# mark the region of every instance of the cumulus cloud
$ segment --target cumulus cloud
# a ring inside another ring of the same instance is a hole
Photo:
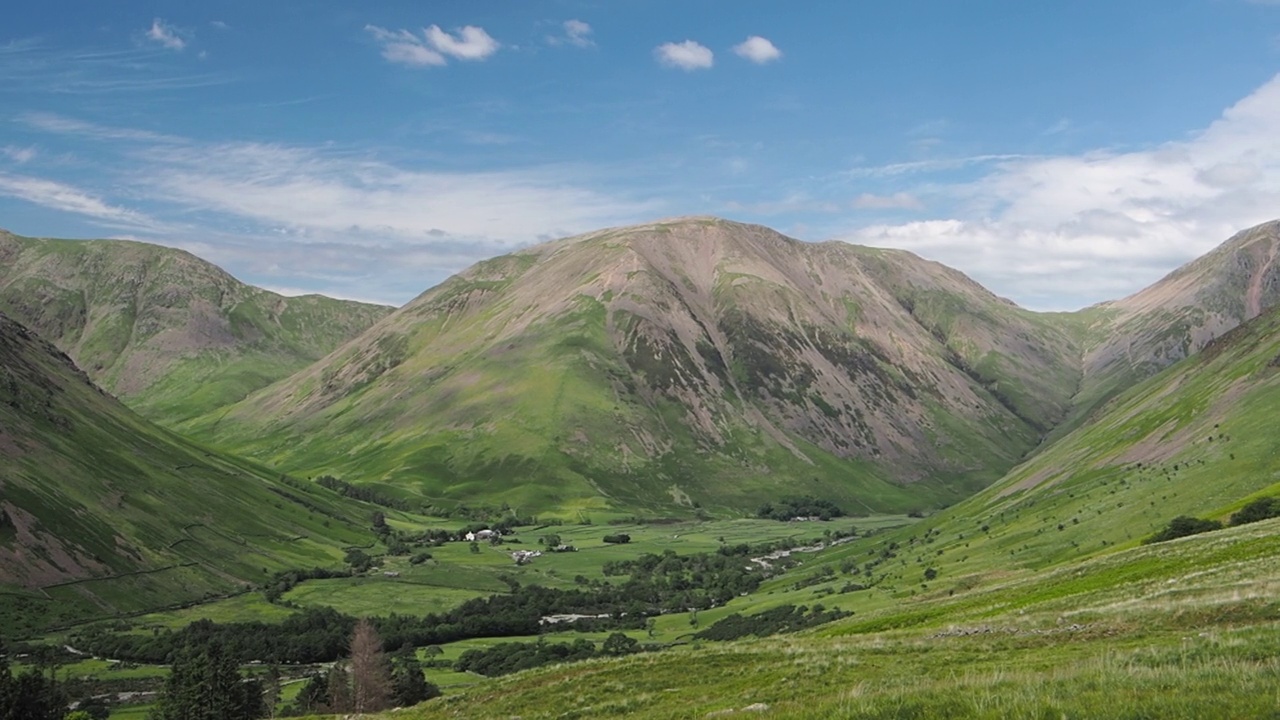
[[[152,25],[146,32],[146,37],[150,40],[158,43],[171,50],[180,51],[186,47],[187,42],[176,29],[159,18],[155,18]]]
[[[687,40],[680,43],[669,42],[659,46],[654,51],[655,56],[659,63],[667,67],[676,68],[688,71],[711,68],[714,63],[714,54],[710,49],[692,40]]]
[[[548,43],[554,46],[567,45],[583,48],[594,47],[596,42],[592,39],[593,29],[587,22],[575,19],[569,19],[562,24],[563,35],[549,35],[546,39]]]
[[[742,43],[734,46],[733,51],[739,56],[757,64],[765,64],[781,59],[782,53],[772,42],[765,38],[758,36],[750,36]]]
[[[440,66],[446,65],[449,57],[460,60],[475,61],[484,60],[496,53],[501,45],[480,27],[466,26],[453,35],[432,24],[419,35],[407,30],[392,30],[369,24],[365,28],[382,47],[382,57],[392,63],[415,67]]]
[[[425,31],[426,40],[440,53],[462,60],[484,60],[496,53],[500,46],[484,29],[474,26],[465,26],[455,34],[451,34],[432,24]]]
[[[1210,126],[1186,139],[1131,152],[1099,150],[1073,156],[1017,157],[989,161],[992,167],[976,181],[943,188],[959,208],[952,216],[902,224],[871,226],[847,233],[844,238],[859,243],[906,248],[961,269],[1023,303],[1042,308],[1072,308],[1136,291],[1176,266],[1210,250],[1237,231],[1280,216],[1280,144],[1280,79],[1279,75],[1227,110]]]

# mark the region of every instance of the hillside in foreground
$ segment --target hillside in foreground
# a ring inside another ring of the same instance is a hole
[[[342,546],[367,543],[366,518],[353,504],[308,483],[294,481],[250,463],[200,447],[145,420],[99,389],[60,350],[0,313],[0,596],[0,626],[9,634],[66,622],[188,603],[236,592],[258,583],[277,570],[335,564],[342,559]]]
[[[171,425],[241,399],[250,392],[289,375],[325,355],[390,312],[391,308],[318,296],[286,297],[241,283],[221,269],[184,251],[137,242],[110,240],[77,241],[27,238],[0,231],[0,309],[65,351],[94,381],[151,419]]]

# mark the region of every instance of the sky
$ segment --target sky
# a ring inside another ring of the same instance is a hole
[[[960,269],[1002,296],[1034,309],[1069,310],[1134,292],[1247,227],[1280,217],[1280,0],[867,1],[659,0],[148,1],[44,0],[0,9],[0,227],[27,236],[129,238],[187,249],[253,284],[288,294],[311,292],[399,305],[476,261],[537,242],[604,227],[683,215],[711,215],[766,225],[805,241],[837,240],[905,249]]]

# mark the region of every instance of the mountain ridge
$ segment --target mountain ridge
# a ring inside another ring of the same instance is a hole
[[[356,407],[349,398],[359,393],[361,424],[394,432],[399,425],[431,420],[432,412],[410,409],[406,418],[380,417],[377,410],[407,395],[458,417],[452,431],[485,433],[476,398],[444,408],[439,398],[459,398],[483,384],[507,393],[511,382],[493,367],[538,358],[570,373],[580,396],[567,409],[583,416],[549,434],[583,439],[527,454],[581,455],[574,445],[611,446],[615,455],[575,474],[586,480],[603,464],[647,464],[672,452],[664,442],[686,430],[681,455],[734,454],[739,436],[772,450],[739,453],[733,466],[764,478],[789,455],[797,462],[789,471],[826,464],[821,479],[831,491],[840,457],[864,463],[857,469],[891,492],[887,464],[898,461],[906,468],[893,479],[930,479],[940,467],[954,482],[975,468],[993,480],[1000,468],[983,466],[987,454],[1011,465],[1065,412],[1073,368],[1059,367],[1069,338],[955,271],[902,252],[831,243],[806,244],[762,227],[696,217],[602,230],[483,261],[419,296],[330,357],[194,429],[201,436],[236,447],[234,424],[241,424],[249,453],[264,451],[260,440],[296,420],[317,429]],[[666,470],[673,496],[688,494],[689,471]],[[596,441],[607,421],[629,426],[631,432]],[[307,431],[279,442],[278,448],[300,448],[314,433]],[[949,439],[943,452],[926,447],[925,431]],[[952,414],[973,415],[983,426],[971,433]],[[893,291],[877,283],[876,274],[895,276]],[[253,413],[274,418],[249,430]],[[756,502],[764,496],[754,490],[736,503]],[[287,455],[266,450],[266,456],[289,464]],[[410,470],[388,467],[391,477]],[[881,404],[903,412],[879,412]]]
[[[0,231],[0,307],[63,349],[100,384],[149,416],[172,424],[221,406],[309,364],[390,312],[390,308],[330,299],[317,295],[289,298],[243,284],[218,267],[184,251],[146,243],[120,240],[69,241],[27,238]]]

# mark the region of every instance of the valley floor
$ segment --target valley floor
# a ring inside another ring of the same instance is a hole
[[[1154,546],[1140,547],[981,589],[913,601],[797,635],[733,643],[695,643],[667,651],[530,671],[478,684],[441,699],[384,716],[416,720],[487,717],[556,718],[632,717],[637,718],[767,717],[806,718],[1273,718],[1280,714],[1280,607],[1280,519]],[[1175,555],[1186,562],[1161,562]]]

